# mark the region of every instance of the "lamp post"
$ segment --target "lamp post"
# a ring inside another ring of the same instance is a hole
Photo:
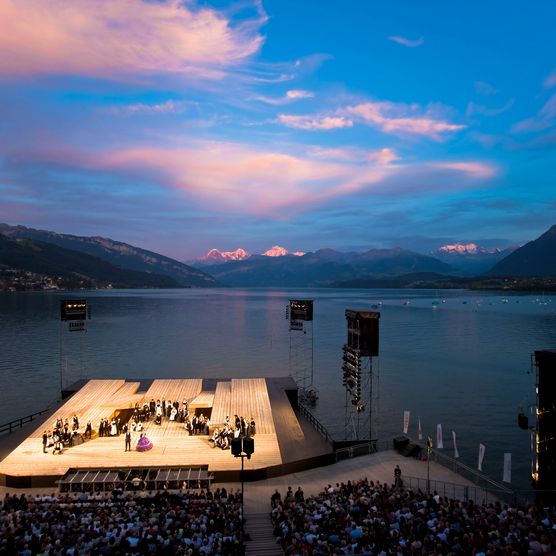
[[[241,545],[244,553],[244,541],[245,536],[244,533],[244,458],[250,459],[252,454],[254,453],[254,439],[248,436],[244,437],[240,437],[232,439],[231,444],[231,452],[234,457],[241,457],[241,533]]]
[[[427,445],[427,493],[430,494],[430,457],[432,452],[433,444],[432,438],[428,435],[426,443]]]

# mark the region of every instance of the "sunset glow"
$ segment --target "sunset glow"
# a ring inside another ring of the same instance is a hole
[[[226,253],[240,247],[251,253],[264,253],[271,245],[287,245],[292,254],[328,247],[344,251],[397,246],[428,252],[443,245],[501,248],[531,240],[555,223],[556,67],[555,6],[547,2],[533,9],[501,1],[432,7],[404,1],[353,4],[349,9],[334,3],[263,0],[221,2],[122,0],[3,0],[0,11],[0,221],[72,234],[110,237],[187,261],[215,247]]]

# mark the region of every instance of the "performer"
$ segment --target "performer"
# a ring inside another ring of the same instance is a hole
[[[145,434],[141,433],[140,437],[137,444],[136,449],[137,451],[144,452],[149,450],[153,448],[153,444],[152,443]]]
[[[48,435],[46,429],[43,433],[42,438],[43,449],[43,453],[46,453],[47,451]]]
[[[131,451],[131,433],[128,429],[125,434],[125,451]]]

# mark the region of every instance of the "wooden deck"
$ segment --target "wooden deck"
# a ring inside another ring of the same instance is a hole
[[[240,462],[229,452],[214,448],[205,435],[190,436],[182,423],[165,419],[157,426],[152,420],[146,423],[143,431],[153,443],[153,449],[147,452],[138,452],[134,449],[140,434],[132,434],[132,452],[126,452],[124,436],[103,437],[93,434],[93,438],[73,447],[64,448],[62,454],[42,453],[42,435],[44,430],[52,428],[57,418],[71,422],[72,415],[77,415],[80,422],[80,433],[84,432],[86,423],[90,420],[95,434],[102,418],[111,418],[117,411],[148,403],[151,399],[182,402],[187,400],[191,408],[211,408],[211,428],[222,425],[227,415],[233,421],[235,413],[249,420],[253,418],[256,424],[255,453],[251,459],[244,461],[246,471],[273,468],[296,460],[296,446],[303,446],[308,452],[303,432],[285,395],[275,396],[271,405],[267,381],[276,381],[281,384],[290,379],[253,378],[249,379],[225,379],[216,381],[215,391],[203,391],[203,379],[175,379],[153,380],[146,390],[140,391],[141,382],[120,380],[90,380],[41,424],[20,444],[0,462],[0,484],[8,484],[10,478],[61,477],[71,468],[92,468],[190,466],[208,465],[209,472],[222,472],[238,470]],[[274,383],[272,391],[281,388]],[[275,427],[275,421],[283,424],[279,427]]]

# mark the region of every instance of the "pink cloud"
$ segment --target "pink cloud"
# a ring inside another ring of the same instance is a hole
[[[171,189],[183,193],[184,203],[199,202],[213,210],[226,213],[262,215],[269,218],[282,219],[334,200],[358,194],[399,195],[409,192],[474,187],[477,183],[495,175],[495,169],[485,163],[472,161],[430,162],[408,164],[394,163],[396,156],[389,148],[370,152],[352,150],[353,158],[318,159],[309,148],[305,154],[298,146],[292,145],[289,153],[246,144],[204,141],[199,141],[184,146],[172,147],[147,146],[89,151],[73,146],[69,147],[53,143],[47,148],[9,154],[22,163],[27,160],[43,164],[54,163],[58,170],[62,167],[78,168],[120,176],[121,180],[134,182],[137,178],[156,187]]]
[[[275,106],[279,106],[288,104],[297,100],[301,100],[315,97],[314,96],[314,92],[303,90],[288,90],[283,96],[277,97],[272,97],[260,95],[252,98],[258,101]]]
[[[323,116],[291,115],[280,114],[278,117],[279,122],[289,127],[304,130],[327,130],[352,127],[353,123],[351,120],[341,116]]]
[[[170,0],[151,2],[144,0],[124,0],[101,2],[94,0],[50,0],[46,3],[42,0],[1,0],[0,5],[0,20],[3,24],[0,36],[0,75],[72,74],[120,80],[130,76],[173,74],[194,79],[217,79],[222,77],[228,68],[238,65],[259,50],[264,38],[257,31],[264,20],[263,16],[236,26],[215,10],[207,8],[193,9],[192,4]]]
[[[440,162],[438,163],[431,163],[430,166],[434,168],[445,169],[447,170],[460,172],[466,174],[475,179],[483,180],[491,178],[496,175],[496,169],[491,165],[479,162]]]
[[[388,165],[396,161],[400,158],[396,155],[394,150],[390,148],[384,148],[376,151],[369,152],[367,156],[368,156],[369,160],[374,161],[382,165]]]
[[[425,43],[423,37],[414,40],[403,37],[398,35],[388,36],[388,40],[402,45],[410,48],[414,48],[420,46]]]
[[[310,91],[302,90],[288,90],[286,94],[286,97],[293,100],[298,99],[305,99],[314,97],[314,93]]]
[[[385,101],[383,102],[367,102],[345,108],[345,113],[367,124],[377,127],[386,133],[399,134],[420,135],[439,140],[444,134],[459,131],[467,126],[453,124],[439,118],[429,111],[420,116],[418,105],[404,105]]]

